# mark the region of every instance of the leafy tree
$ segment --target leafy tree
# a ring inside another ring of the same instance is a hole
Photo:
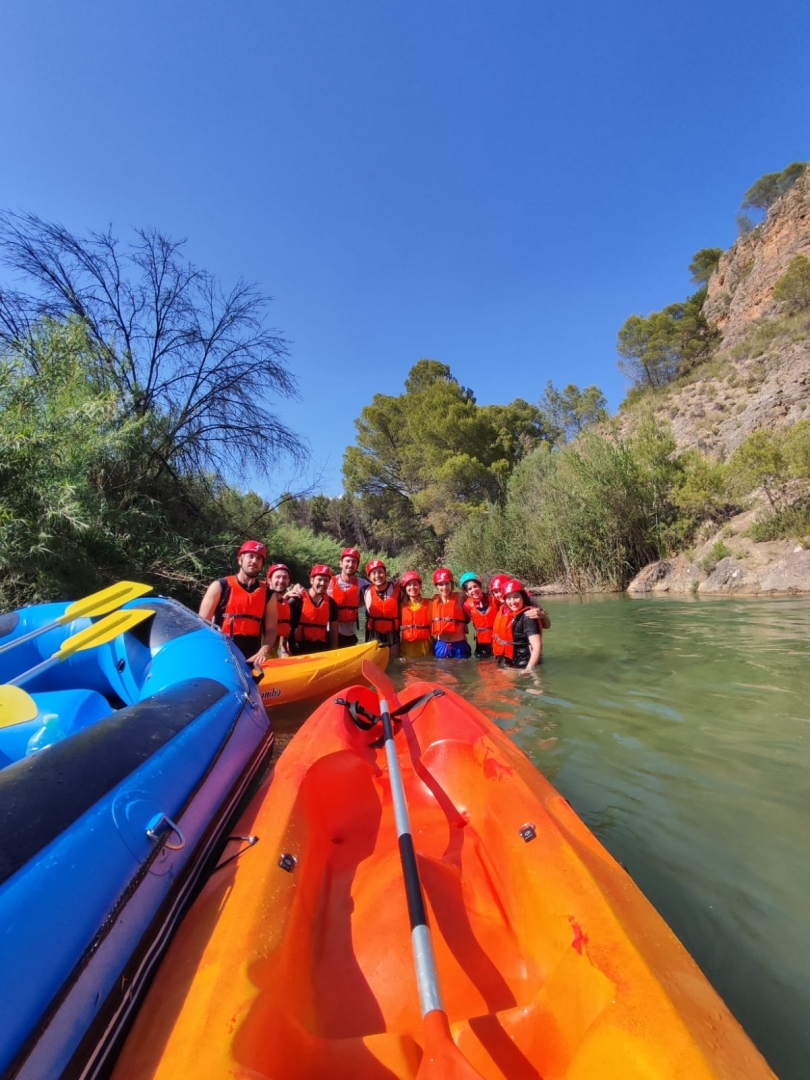
[[[623,373],[633,380],[636,387],[646,387],[656,390],[708,359],[718,338],[716,327],[707,320],[703,312],[706,290],[702,289],[682,303],[675,303],[646,317],[631,315],[619,330],[617,349],[620,357],[619,366]]]
[[[600,389],[593,384],[581,390],[574,384],[568,384],[564,390],[558,390],[550,379],[540,402],[541,407],[547,415],[552,426],[559,434],[557,441],[573,438],[582,433],[585,428],[607,418],[607,399]]]
[[[679,472],[673,493],[673,499],[685,521],[680,522],[682,535],[687,539],[697,526],[708,519],[717,524],[726,518],[734,505],[729,490],[728,466],[720,462],[712,462],[697,450],[691,449],[681,454],[678,460]]]
[[[782,447],[780,438],[763,427],[752,432],[733,452],[728,463],[731,480],[736,489],[743,494],[761,486],[764,490],[772,509],[777,512],[777,502],[781,500],[783,489],[789,473],[789,466]]]
[[[412,367],[405,382],[405,393],[397,397],[377,394],[355,422],[357,434],[356,444],[346,449],[343,468],[345,493],[359,499],[375,539],[414,543],[439,553],[442,540],[481,504],[505,498],[506,480],[517,462],[547,434],[540,410],[519,398],[508,405],[478,406],[472,391],[459,385],[447,365],[425,358]]]
[[[287,367],[287,341],[266,324],[268,300],[255,286],[241,281],[224,291],[213,277],[184,259],[181,246],[155,230],[137,229],[133,242],[124,247],[109,231],[79,238],[60,225],[43,221],[33,214],[0,213],[0,259],[30,285],[29,292],[6,288],[0,294],[0,341],[24,352],[32,370],[36,370],[35,327],[42,318],[79,318],[85,326],[93,378],[100,391],[112,393],[126,418],[149,421],[152,462],[163,472],[210,471],[221,477],[228,469],[241,475],[253,468],[261,473],[282,454],[303,452],[302,444],[269,407],[270,395],[290,396],[295,393],[295,382]]]
[[[800,420],[785,433],[782,448],[792,475],[801,479],[810,478],[810,420]]]
[[[723,248],[702,248],[694,256],[689,266],[692,281],[699,285],[706,285],[717,268],[723,253]]]
[[[776,300],[784,303],[789,310],[796,311],[804,310],[810,307],[810,259],[801,255],[796,255],[792,260],[785,274],[780,277],[775,284],[773,294]]]
[[[742,210],[755,209],[767,212],[776,200],[786,193],[806,171],[807,163],[803,162],[793,162],[780,172],[768,173],[759,178],[748,190],[745,194],[742,205]]]

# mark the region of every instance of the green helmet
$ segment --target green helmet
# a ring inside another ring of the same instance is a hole
[[[460,582],[460,586],[463,588],[465,584],[471,581],[477,581],[480,585],[480,577],[476,573],[472,572],[466,572],[461,575]]]

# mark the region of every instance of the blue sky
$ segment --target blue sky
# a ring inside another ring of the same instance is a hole
[[[687,266],[698,248],[732,244],[741,196],[760,175],[810,157],[810,5],[804,0],[620,0],[550,4],[537,0],[286,0],[88,0],[58,5],[50,0],[6,0],[0,49],[1,206],[57,220],[75,231],[149,225],[188,242],[188,256],[230,285],[241,275],[273,296],[272,322],[292,342],[291,368],[300,380],[301,401],[278,404],[283,420],[309,440],[323,491],[338,494],[343,451],[354,439],[353,421],[376,392],[399,394],[409,368],[422,356],[444,361],[482,404],[540,397],[546,382],[600,385],[615,409],[627,387],[616,366],[615,335],[627,316],[660,308],[692,292]],[[294,465],[285,462],[253,485],[271,498],[293,481]]]

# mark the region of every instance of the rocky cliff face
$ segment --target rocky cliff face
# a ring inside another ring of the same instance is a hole
[[[723,346],[727,350],[739,342],[754,320],[771,318],[778,313],[778,305],[773,298],[773,287],[796,255],[810,256],[810,168],[789,191],[772,206],[765,221],[726,251],[708,285],[708,295],[704,310],[708,318],[716,323],[723,336]]]
[[[759,428],[777,429],[810,417],[810,313],[788,319],[773,295],[774,286],[797,254],[810,258],[810,167],[794,186],[772,206],[765,222],[726,251],[710,281],[704,312],[721,329],[722,341],[716,357],[696,372],[688,385],[670,386],[656,398],[658,410],[670,421],[679,450],[695,447],[717,460],[726,458],[751,432]],[[628,587],[631,594],[660,593],[723,594],[810,593],[810,551],[790,540],[756,545],[745,534],[753,519],[766,511],[763,498],[721,529],[705,534],[690,558],[684,555],[647,566]],[[712,552],[720,540],[729,554],[713,564]],[[632,413],[625,418],[628,428],[633,424]]]
[[[772,291],[796,254],[810,257],[810,167],[791,189],[773,205],[765,221],[726,251],[709,283],[704,313],[719,327],[723,338],[715,359],[697,370],[688,385],[672,385],[657,396],[657,408],[669,419],[680,450],[695,447],[713,458],[725,458],[757,427],[777,428],[810,417],[810,315],[787,323]],[[632,412],[627,418],[628,427],[633,425]]]

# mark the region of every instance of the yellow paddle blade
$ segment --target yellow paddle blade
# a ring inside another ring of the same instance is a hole
[[[8,727],[34,719],[38,713],[37,704],[29,694],[17,686],[0,686],[0,728]]]
[[[106,614],[115,610],[130,601],[138,598],[153,590],[153,586],[135,582],[121,581],[71,604],[57,622],[61,625],[81,617],[92,617]]]
[[[109,615],[97,623],[68,638],[51,659],[62,661],[77,652],[109,642],[154,614],[154,610],[138,608],[133,610],[117,611]]]

